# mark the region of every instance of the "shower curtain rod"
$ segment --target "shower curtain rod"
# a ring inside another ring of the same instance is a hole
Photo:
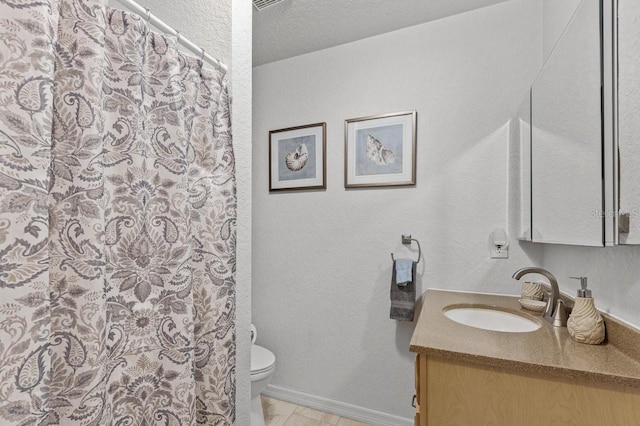
[[[218,60],[210,55],[203,49],[181,35],[178,31],[167,24],[151,13],[149,9],[140,5],[133,0],[116,0],[120,3],[124,5],[129,9],[142,17],[165,34],[176,37],[179,43],[201,57],[203,59],[221,68],[225,72],[227,71],[227,67]]]

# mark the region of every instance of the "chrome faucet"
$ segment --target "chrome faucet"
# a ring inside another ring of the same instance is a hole
[[[564,303],[560,298],[560,294],[558,284],[556,278],[548,271],[542,268],[536,267],[526,267],[518,270],[513,274],[512,278],[518,280],[523,276],[530,273],[536,273],[544,276],[548,279],[551,289],[545,310],[543,316],[544,319],[556,327],[566,327],[567,319],[567,315]]]

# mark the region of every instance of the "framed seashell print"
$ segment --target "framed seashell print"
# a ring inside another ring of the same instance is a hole
[[[293,190],[326,189],[326,123],[312,124],[269,131],[269,172],[270,176],[269,185],[269,191]]]
[[[414,185],[416,181],[416,133],[417,115],[416,111],[408,111],[349,119],[345,121],[345,187],[366,187]]]

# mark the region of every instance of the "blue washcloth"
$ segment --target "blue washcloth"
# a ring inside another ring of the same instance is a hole
[[[410,259],[396,259],[395,262],[396,284],[399,286],[404,286],[408,283],[413,281],[413,277],[412,270],[414,261]]]

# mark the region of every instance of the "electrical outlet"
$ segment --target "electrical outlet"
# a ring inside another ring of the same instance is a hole
[[[508,259],[508,247],[496,246],[495,245],[491,251],[491,258],[494,259]]]

